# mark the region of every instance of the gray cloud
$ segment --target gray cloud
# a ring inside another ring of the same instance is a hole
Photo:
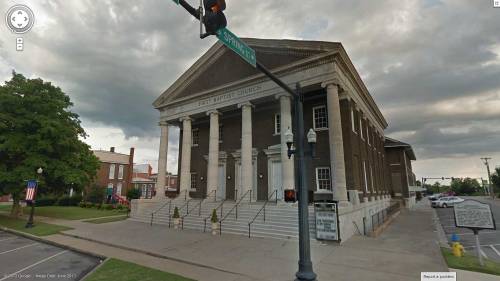
[[[462,110],[446,111],[445,104],[462,98],[473,104],[477,102],[498,103],[500,90],[500,32],[500,10],[492,8],[491,1],[446,0],[404,1],[279,0],[269,1],[241,0],[229,3],[226,13],[231,30],[244,37],[279,38],[293,38],[342,42],[364,80],[389,122],[388,133],[414,144],[419,158],[452,157],[497,151],[499,130],[490,125],[500,119],[500,111],[476,106],[468,113]],[[113,0],[104,1],[90,0],[82,1],[40,0],[30,3],[39,17],[39,25],[26,36],[26,51],[21,55],[15,52],[7,42],[16,38],[3,27],[0,32],[0,74],[6,78],[12,67],[31,75],[54,81],[70,94],[75,103],[75,110],[86,119],[122,129],[126,137],[138,136],[142,138],[158,135],[157,114],[151,105],[152,101],[174,81],[192,63],[215,42],[214,38],[202,40],[198,39],[198,24],[178,6],[167,0],[137,1],[133,2]],[[469,129],[459,133],[445,130],[462,125]],[[6,10],[11,3],[0,3],[0,10]],[[177,135],[170,141],[177,142]]]

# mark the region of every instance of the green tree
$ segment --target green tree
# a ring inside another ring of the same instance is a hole
[[[19,201],[25,188],[25,180],[37,178],[39,182],[38,194],[61,194],[71,186],[77,191],[90,184],[97,172],[100,163],[90,150],[89,146],[81,140],[87,137],[78,115],[69,110],[73,105],[68,97],[60,88],[40,79],[27,79],[22,75],[14,72],[11,80],[0,86],[0,194],[12,194],[14,202],[12,210],[12,215],[20,214]],[[39,176],[35,173],[38,167],[43,167],[43,174]]]
[[[493,186],[495,194],[499,195],[500,197],[500,167],[498,167],[494,170],[496,171],[491,175],[491,183]]]
[[[480,191],[481,189],[479,182],[475,179],[468,178],[460,179],[462,178],[457,178],[452,180],[451,184],[451,188],[456,194],[461,195],[471,195],[477,191]]]

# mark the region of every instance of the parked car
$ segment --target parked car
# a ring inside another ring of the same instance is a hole
[[[451,196],[447,197],[442,197],[434,201],[432,201],[431,206],[434,207],[438,207],[445,208],[453,206],[455,204],[463,202],[465,200],[459,197],[454,196]]]
[[[441,193],[435,193],[437,194],[430,195],[428,198],[429,200],[434,201],[438,199],[443,196]]]

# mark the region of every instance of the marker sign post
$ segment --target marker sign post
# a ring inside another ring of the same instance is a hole
[[[476,243],[477,253],[480,265],[484,266],[483,262],[480,248],[479,235],[479,231],[486,229],[496,230],[496,227],[493,215],[489,204],[480,202],[475,200],[465,200],[465,201],[454,205],[455,226],[459,228],[466,228],[471,229],[474,233],[476,239]]]

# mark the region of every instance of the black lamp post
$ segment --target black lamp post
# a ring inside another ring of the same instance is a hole
[[[27,223],[25,227],[26,228],[30,228],[34,227],[33,221],[35,204],[36,189],[38,188],[39,178],[42,173],[43,173],[43,170],[40,166],[37,170],[37,184],[35,188],[35,195],[33,195],[33,201],[32,199],[30,203],[31,205],[30,215]]]

